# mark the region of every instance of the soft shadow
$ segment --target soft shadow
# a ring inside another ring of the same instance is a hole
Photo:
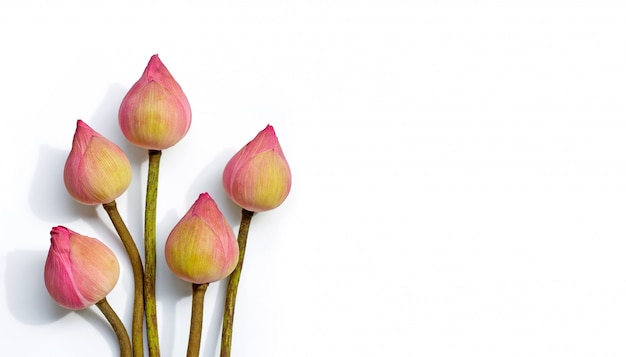
[[[33,178],[29,195],[29,203],[32,211],[35,215],[43,220],[56,223],[61,222],[73,221],[81,217],[95,217],[96,213],[94,207],[81,204],[73,199],[66,190],[63,180],[63,172],[65,164],[69,151],[60,150],[52,148],[46,145],[42,145],[39,150],[39,157]]]
[[[234,203],[227,195],[224,190],[222,182],[222,178],[223,170],[227,163],[237,151],[231,150],[223,149],[204,167],[196,179],[190,184],[187,195],[189,202],[195,202],[199,194],[204,192],[208,192],[228,221],[233,226],[238,225],[241,217],[241,208]]]
[[[58,320],[72,311],[63,308],[56,304],[47,292],[43,278],[44,272],[44,267],[47,255],[47,250],[18,250],[7,253],[5,276],[4,278],[6,286],[7,301],[8,309],[15,318],[22,322],[32,325],[40,325],[50,323]]]
[[[141,163],[145,161],[147,157],[146,150],[138,147],[129,142],[124,136],[119,127],[118,114],[119,108],[122,100],[129,88],[116,84],[112,84],[105,93],[99,106],[97,107],[89,118],[83,118],[84,121],[96,131],[118,145],[127,155],[132,164]]]
[[[107,339],[113,353],[117,353],[118,340],[110,325],[103,316],[99,316],[99,312],[91,310],[98,308],[94,306],[80,311],[73,311],[61,307],[51,298],[46,289],[43,277],[45,261],[47,256],[47,250],[17,250],[7,254],[5,274],[4,280],[6,285],[7,303],[9,311],[17,320],[30,325],[41,325],[51,323],[59,320],[71,313],[77,313],[91,323],[103,337]]]
[[[181,329],[176,327],[177,319],[177,311],[176,306],[180,300],[190,297],[192,291],[191,284],[175,276],[169,269],[165,261],[164,250],[167,234],[160,234],[157,239],[157,269],[156,274],[158,278],[156,284],[156,290],[157,302],[162,308],[158,310],[158,324],[160,336],[175,336],[181,333]],[[156,223],[160,232],[169,232],[181,217],[174,209],[170,209],[165,215],[163,219]],[[162,354],[168,356],[174,356],[178,354],[174,352],[174,339],[165,337],[159,339],[160,347]]]
[[[96,329],[101,337],[107,340],[108,345],[111,346],[112,356],[119,352],[120,348],[118,339],[110,324],[102,314],[97,306],[95,305],[90,307],[76,312]]]
[[[205,340],[205,350],[207,355],[212,356],[218,351],[218,346],[221,345],[221,337],[224,308],[227,287],[229,278],[226,278],[210,285],[217,285],[217,292],[215,297],[211,319],[206,323],[207,329]]]

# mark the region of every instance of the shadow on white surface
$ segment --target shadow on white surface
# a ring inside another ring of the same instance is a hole
[[[113,82],[109,87],[104,95],[100,104],[93,112],[90,117],[75,119],[82,119],[96,131],[119,146],[125,153],[133,166],[146,162],[148,157],[147,150],[138,147],[129,142],[122,133],[119,126],[118,115],[118,111],[122,100],[130,87],[134,83],[129,83],[129,87],[123,87]]]
[[[6,286],[6,299],[9,310],[16,319],[26,324],[33,325],[38,325],[47,324],[60,319],[72,311],[64,309],[56,304],[49,295],[46,290],[43,277],[44,271],[44,267],[47,255],[47,250],[18,250],[7,253],[5,276],[4,279]]]
[[[218,347],[221,342],[222,320],[224,309],[226,290],[228,282],[228,278],[221,281],[211,284],[210,288],[217,289],[215,298],[211,299],[213,296],[208,296],[209,300],[204,302],[209,306],[205,306],[205,309],[210,310],[211,303],[213,303],[213,308],[211,314],[211,318],[205,323],[203,340],[205,355],[211,356],[213,351],[218,350]]]
[[[203,167],[201,171],[188,187],[188,207],[192,205],[201,193],[206,192],[214,199],[220,210],[234,229],[238,225],[241,218],[241,208],[234,203],[227,195],[223,187],[222,180],[223,169],[228,161],[235,154],[234,150],[223,149],[207,164]],[[235,229],[235,234],[238,232]]]
[[[83,318],[97,330],[98,334],[97,333],[98,338],[106,339],[107,345],[111,347],[111,355],[115,355],[119,354],[120,349],[118,339],[110,324],[102,314],[97,307],[93,306],[83,310],[73,312],[76,313]]]
[[[166,237],[157,235],[157,243],[156,289],[157,311],[160,351],[164,355],[177,355],[174,350],[174,342],[171,336],[175,336],[181,333],[181,329],[177,327],[176,323],[179,318],[177,314],[176,306],[183,300],[191,295],[191,289],[187,283],[173,275],[165,263],[163,251]],[[157,221],[157,227],[160,232],[164,226],[170,227],[173,226],[178,219],[173,209],[166,213],[164,218]]]
[[[36,216],[45,221],[55,224],[61,224],[69,221],[73,221],[81,217],[86,218],[95,218],[97,215],[93,206],[87,206],[79,203],[72,198],[66,191],[63,180],[63,170],[69,151],[64,151],[52,148],[46,145],[42,145],[39,150],[39,156],[30,190],[29,199],[29,203],[32,211]]]

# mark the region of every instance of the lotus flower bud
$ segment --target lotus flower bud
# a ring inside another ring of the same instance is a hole
[[[92,205],[110,203],[126,191],[130,184],[132,173],[130,162],[125,154],[118,146],[95,131],[82,121],[78,120],[71,150],[67,159],[64,170],[64,180],[67,190],[72,197],[83,204]]]
[[[260,212],[276,208],[286,199],[291,187],[291,174],[290,169],[279,143],[272,126],[268,125],[265,129],[258,133],[256,137],[232,157],[225,167],[223,174],[223,185],[228,196],[241,207],[251,212]]]
[[[82,235],[61,226],[53,227],[51,233],[51,243],[44,269],[44,279],[46,288],[53,299],[60,305],[68,309],[76,310],[86,308],[105,298],[117,283],[120,271],[118,260],[112,251],[99,240]]]
[[[172,272],[181,279],[192,283],[201,284],[218,281],[228,276],[234,269],[238,261],[239,249],[234,233],[214,201],[207,193],[202,193],[189,210],[175,226],[168,237],[165,246],[165,256],[166,262]]]
[[[155,53],[151,58],[141,77],[131,88],[123,99],[119,109],[118,119],[121,130],[127,139],[133,144],[146,149],[161,150],[171,147],[181,140],[189,130],[191,122],[191,110],[189,102],[182,89]]]

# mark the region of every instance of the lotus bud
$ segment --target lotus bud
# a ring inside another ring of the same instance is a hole
[[[189,130],[191,122],[191,109],[187,98],[182,89],[155,53],[151,58],[141,77],[131,88],[123,99],[119,109],[118,117],[121,130],[127,139],[133,144],[146,149],[161,150],[171,147],[181,140]]]
[[[112,251],[100,241],[77,233],[62,226],[53,227],[51,233],[51,244],[45,264],[44,273],[45,286],[53,299],[62,307],[73,310],[84,309],[98,302],[107,296],[117,283],[120,271],[118,260]]]
[[[172,272],[180,278],[191,283],[202,284],[218,281],[228,276],[235,268],[238,261],[239,249],[235,236],[232,229],[212,198],[206,193],[202,193],[189,210],[175,226],[166,240],[165,249],[165,256],[166,262]]]
[[[126,191],[130,184],[132,173],[130,162],[125,154],[118,146],[95,131],[81,120],[78,120],[71,150],[67,159],[64,170],[64,181],[67,190],[72,197],[83,204],[92,205],[110,203]]]
[[[258,133],[256,137],[232,157],[225,167],[223,174],[223,185],[228,196],[241,207],[252,212],[259,212],[273,209],[277,207],[286,199],[291,187],[291,172],[272,126],[268,125],[265,129]]]

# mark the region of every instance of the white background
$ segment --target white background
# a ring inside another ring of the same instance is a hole
[[[124,148],[134,166],[134,181],[117,203],[135,238],[140,241],[147,155],[127,142],[117,127],[117,109],[124,94],[141,75],[151,55],[157,53],[187,93],[194,113],[190,132],[178,145],[163,152],[158,208],[159,261],[158,304],[162,356],[185,356],[190,308],[190,286],[172,275],[164,263],[162,249],[166,235],[202,191],[211,193],[236,231],[240,213],[221,190],[221,171],[230,157],[269,123],[274,126],[293,173],[293,191],[282,206],[253,218],[238,300],[232,357],[333,356],[508,356],[626,356],[626,3],[619,1],[372,1],[368,0],[238,1],[4,1],[0,7],[0,81],[2,237],[0,243],[0,337],[3,355],[54,356],[112,356],[118,353],[116,338],[97,309],[71,313],[57,306],[46,293],[42,276],[51,227],[59,225],[99,238],[118,253],[123,275],[108,299],[130,327],[132,277],[123,249],[101,207],[86,207],[74,202],[65,191],[61,175],[78,118]],[[202,356],[216,356],[224,286],[212,284],[206,296]]]

